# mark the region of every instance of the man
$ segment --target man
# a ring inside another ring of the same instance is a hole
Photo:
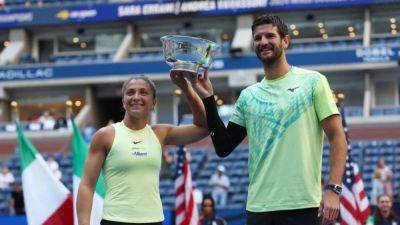
[[[15,179],[13,175],[9,169],[8,167],[4,166],[0,174],[0,189],[4,189],[2,190],[9,188],[11,184],[13,184],[15,181]]]
[[[24,215],[25,213],[25,208],[24,204],[23,193],[20,183],[16,182],[17,183],[14,183],[13,187],[9,200],[9,210],[11,215]]]
[[[211,178],[210,179],[209,183],[212,188],[212,196],[215,201],[216,201],[216,206],[218,206],[225,207],[227,202],[227,196],[230,183],[229,179],[225,174],[226,169],[223,165],[219,165],[217,168],[217,173],[213,174]]]
[[[289,65],[286,59],[286,50],[289,46],[290,40],[287,27],[279,17],[270,15],[263,15],[255,20],[252,25],[253,47],[257,56],[263,65],[265,77],[262,81],[249,87],[242,91],[235,105],[235,111],[226,129],[219,117],[214,99],[212,86],[206,70],[203,78],[190,80],[201,97],[206,108],[208,128],[217,153],[220,157],[226,157],[247,135],[249,142],[249,174],[250,180],[246,210],[247,210],[247,225],[318,225],[318,216],[322,216],[325,224],[333,223],[338,214],[340,192],[347,150],[347,146],[339,114],[326,78],[318,72],[303,69]],[[324,131],[330,143],[330,177],[321,202],[321,190],[320,186],[323,142]]]
[[[42,124],[44,130],[53,130],[55,125],[55,120],[51,114],[49,113],[51,112],[47,110],[43,112],[42,116],[40,116],[38,122]]]
[[[201,205],[203,200],[203,193],[201,189],[198,189],[195,181],[192,182],[192,187],[194,199],[194,201],[196,204],[197,210],[200,210],[201,209]]]
[[[57,161],[56,161],[54,156],[52,155],[50,155],[47,160],[47,163],[51,171],[58,180],[60,180],[62,176],[62,174],[59,168],[59,165]]]

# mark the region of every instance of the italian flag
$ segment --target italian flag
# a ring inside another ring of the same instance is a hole
[[[18,123],[17,125],[18,133],[18,145],[21,164],[22,176],[22,183],[23,193],[28,224],[31,225],[73,225],[73,207],[72,196],[68,189],[53,175],[48,165],[29,140],[24,135]]]
[[[85,164],[85,161],[88,154],[88,149],[87,144],[84,140],[74,120],[71,118],[71,122],[73,129],[73,139],[72,143],[73,159],[73,182],[74,204],[74,212],[75,224],[77,225],[76,202],[78,190],[79,185],[82,178]],[[92,207],[90,224],[99,224],[102,218],[102,214],[105,191],[104,177],[101,173],[98,179],[95,190]]]

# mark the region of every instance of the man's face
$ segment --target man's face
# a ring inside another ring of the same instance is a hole
[[[289,42],[289,36],[281,38],[278,32],[278,28],[270,24],[263,24],[256,27],[253,32],[253,47],[257,56],[260,60],[264,64],[270,65],[277,61],[282,55],[284,51],[288,46]]]

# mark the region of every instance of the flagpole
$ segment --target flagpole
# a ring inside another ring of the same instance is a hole
[[[174,101],[174,112],[173,119],[175,124],[178,125],[180,124],[181,120],[179,108],[180,102],[181,104],[181,100],[182,90],[180,89],[175,89],[174,92],[173,99],[174,97],[173,103]]]
[[[174,153],[177,155],[175,182],[175,209],[173,214],[174,220],[174,225],[198,225],[198,213],[195,202],[193,193],[193,189],[192,176],[190,169],[190,161],[186,157],[187,152],[184,145],[178,145],[178,151]],[[174,122],[178,127],[181,122],[182,118],[180,114],[179,106],[181,101],[182,93],[182,89],[175,89],[174,92]],[[181,208],[185,210],[177,210]]]
[[[343,177],[343,193],[340,200],[341,225],[357,225],[365,223],[370,213],[369,203],[365,192],[363,183],[360,171],[357,163],[352,160],[351,153],[352,149],[351,148],[349,134],[343,104],[345,97],[344,93],[336,93],[335,95],[336,103],[341,115],[341,119],[346,139],[348,146],[348,151],[346,159],[346,164],[345,171]]]
[[[18,102],[16,101],[12,101],[10,104],[12,108],[12,120],[16,122],[17,123],[21,122],[19,121],[19,117]]]
[[[71,195],[67,188],[57,179],[53,175],[49,166],[29,139],[29,138],[25,136],[23,130],[19,127],[18,106],[17,102],[13,101],[11,105],[16,116],[17,135],[18,145],[18,150],[20,158],[20,165],[23,196],[27,220],[27,224],[54,224],[73,225],[73,204]]]
[[[72,110],[72,106],[73,104],[71,100],[68,100],[65,102],[66,106],[66,119],[69,120],[71,119],[73,113]]]
[[[350,146],[348,131],[347,122],[345,116],[344,108],[343,103],[345,99],[345,95],[342,93],[336,93],[335,95],[336,103],[341,115],[342,124],[343,126],[346,138],[346,140],[349,146]],[[350,153],[351,147],[350,149],[349,147],[348,152],[348,156]]]
[[[343,107],[342,103],[344,102],[345,96],[343,93],[337,93],[336,96],[338,107],[342,108]]]

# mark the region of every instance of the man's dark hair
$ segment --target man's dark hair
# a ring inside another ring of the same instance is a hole
[[[278,32],[281,38],[286,37],[284,36],[289,35],[288,27],[287,26],[281,18],[275,15],[272,15],[266,14],[256,18],[253,22],[252,27],[252,32],[254,33],[255,28],[258,26],[266,24],[272,24],[272,25],[277,27],[278,28]]]
[[[132,80],[142,80],[146,82],[150,87],[153,93],[153,99],[156,99],[156,90],[154,82],[147,77],[143,75],[139,75],[141,76],[135,76],[130,78],[123,83],[122,90],[122,96],[124,96],[127,86]]]

